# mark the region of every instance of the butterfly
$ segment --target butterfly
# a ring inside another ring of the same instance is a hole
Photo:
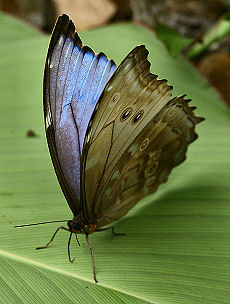
[[[160,184],[166,182],[172,168],[184,161],[188,145],[196,139],[195,125],[203,120],[192,112],[196,108],[188,106],[189,100],[183,96],[172,98],[172,87],[168,85],[166,80],[158,80],[156,75],[150,73],[150,64],[147,58],[148,52],[144,45],[137,46],[129,53],[118,67],[103,53],[95,54],[92,49],[87,46],[83,46],[73,23],[67,15],[62,15],[58,19],[51,38],[45,66],[44,79],[44,112],[47,141],[53,164],[61,188],[73,214],[73,219],[68,221],[68,227],[62,226],[57,229],[49,242],[44,246],[36,249],[46,248],[53,240],[58,230],[63,229],[69,231],[68,251],[69,261],[73,261],[70,256],[70,241],[73,234],[77,237],[79,233],[84,233],[91,252],[94,279],[97,283],[93,250],[88,234],[109,229],[115,234],[112,222],[121,218],[142,198],[156,191]]]

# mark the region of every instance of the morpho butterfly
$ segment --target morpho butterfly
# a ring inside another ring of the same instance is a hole
[[[63,226],[58,228],[49,242],[44,246],[36,249],[46,248],[53,240],[59,229],[69,230],[68,255],[71,262],[69,246],[72,234],[84,233],[91,253],[94,279],[97,283],[96,277],[93,250],[88,237],[89,233],[111,229],[114,235],[113,226],[107,226],[112,222],[121,218],[143,197],[156,191],[159,185],[167,180],[172,168],[184,161],[188,145],[198,137],[194,130],[197,123],[203,120],[193,114],[194,107],[188,105],[189,100],[183,96],[172,98],[172,87],[168,85],[166,80],[158,80],[156,75],[150,73],[150,64],[147,59],[148,52],[144,45],[135,47],[125,58],[117,68],[114,61],[108,59],[104,53],[95,54],[91,48],[83,46],[72,22],[67,15],[61,15],[57,22],[50,43],[45,66],[44,81],[44,110],[46,133],[49,149],[56,174],[65,197],[73,214],[73,219],[68,221],[68,228]]]

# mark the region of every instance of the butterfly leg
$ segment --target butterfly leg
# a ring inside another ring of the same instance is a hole
[[[98,282],[96,278],[95,264],[94,257],[93,248],[89,240],[88,234],[86,234],[86,240],[88,245],[90,249],[92,263],[93,271],[93,275],[95,283],[96,283]]]
[[[113,235],[117,236],[126,235],[126,233],[117,233],[114,231],[114,227],[113,225],[111,229],[113,229],[111,231]]]
[[[39,247],[36,248],[36,250],[47,248],[54,239],[58,231],[61,229],[68,231],[69,231],[69,229],[63,226],[60,226],[60,228],[59,226],[53,235],[50,240],[46,245]]]
[[[98,232],[105,231],[111,229],[112,234],[116,236],[125,235],[127,234],[125,233],[116,233],[114,230],[114,226],[110,226],[108,227],[94,230],[96,231],[94,232]]]
[[[68,257],[70,262],[73,263],[76,257],[76,256],[72,259],[71,260],[70,251],[70,244],[72,236],[72,232],[71,232],[69,237],[68,244]],[[77,236],[75,233],[76,237],[77,239]],[[80,247],[80,244],[79,245]]]

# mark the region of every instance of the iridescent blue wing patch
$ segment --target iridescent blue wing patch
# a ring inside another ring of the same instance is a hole
[[[97,102],[103,90],[116,68],[115,63],[107,58],[104,53],[95,54],[88,46],[83,46],[72,22],[65,14],[59,18],[54,30],[50,43],[45,66],[44,85],[44,110],[47,139],[54,167],[61,187],[69,205],[74,215],[79,213],[80,209],[80,194],[81,156],[86,130],[91,116]]]

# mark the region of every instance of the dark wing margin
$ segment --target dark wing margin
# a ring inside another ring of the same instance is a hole
[[[50,69],[51,59],[55,47],[62,37],[71,37],[76,45],[82,46],[82,43],[77,33],[74,33],[75,29],[74,25],[70,19],[66,15],[62,15],[58,20],[52,35],[47,55],[44,74],[43,93],[43,105],[45,122],[46,134],[49,149],[54,168],[59,182],[62,190],[67,201],[74,215],[79,212],[80,203],[77,199],[72,190],[71,190],[63,172],[58,156],[55,138],[55,123],[52,110],[52,106],[50,102]]]

